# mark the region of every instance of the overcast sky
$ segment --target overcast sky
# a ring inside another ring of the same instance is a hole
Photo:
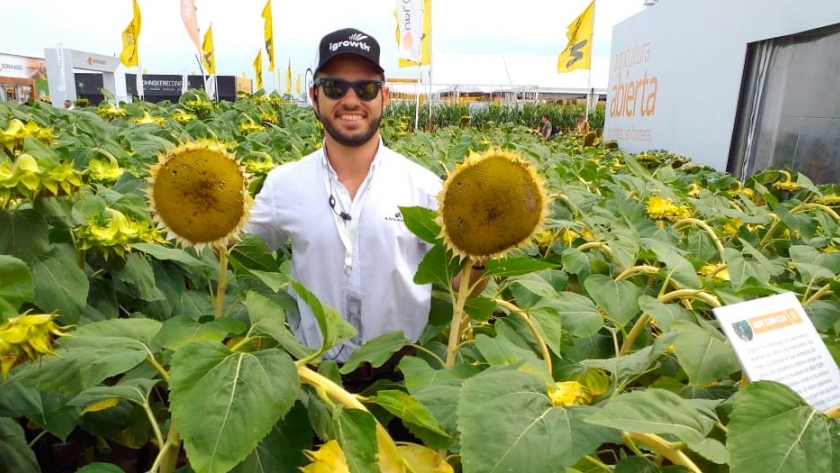
[[[432,0],[433,69],[435,54],[497,54],[529,56],[558,54],[565,46],[567,25],[589,5],[589,0]],[[65,48],[107,55],[118,55],[121,48],[121,34],[132,18],[132,0],[0,0],[3,21],[0,30],[0,53],[42,57],[45,49],[62,42]],[[283,88],[286,67],[290,60],[294,76],[311,66],[319,39],[326,33],[344,27],[355,27],[375,37],[382,47],[382,62],[388,77],[416,77],[416,68],[399,68],[396,59],[394,0],[272,0],[277,68],[283,71],[279,88]],[[263,42],[263,23],[261,12],[267,0],[195,0],[202,36],[212,22],[218,74],[254,77],[253,61]],[[180,74],[198,72],[195,48],[189,38],[179,15],[180,0],[138,0],[142,15],[142,28],[139,40],[140,65],[150,74]],[[613,26],[644,9],[643,0],[597,0],[593,56],[608,58]],[[264,71],[266,89],[274,89],[274,79]]]

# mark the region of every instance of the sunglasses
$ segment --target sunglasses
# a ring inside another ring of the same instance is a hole
[[[335,100],[342,98],[347,93],[348,89],[352,87],[359,99],[366,101],[371,101],[377,97],[383,85],[383,81],[373,80],[350,81],[334,78],[318,78],[313,82],[316,87],[321,86],[324,93],[328,98]]]

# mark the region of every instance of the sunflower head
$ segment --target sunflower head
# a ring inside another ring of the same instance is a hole
[[[441,227],[441,235],[447,247],[462,259],[467,257],[475,261],[483,261],[529,242],[542,225],[548,213],[548,199],[544,186],[544,181],[537,173],[533,165],[511,152],[494,149],[490,149],[480,155],[473,153],[448,176],[438,197],[439,211],[437,222]]]
[[[548,386],[548,395],[555,407],[558,407],[589,404],[592,400],[592,395],[587,387],[577,381],[566,381],[562,382],[556,382],[554,386]]]
[[[199,249],[205,246],[217,247],[226,246],[237,240],[247,220],[253,200],[248,191],[248,177],[233,155],[229,154],[222,145],[212,142],[187,142],[159,156],[159,162],[151,167],[147,192],[150,203],[150,209],[159,228],[167,230],[167,238],[175,238],[181,245],[192,245]]]
[[[320,446],[318,450],[312,451],[303,451],[311,463],[301,468],[302,473],[349,473],[349,469],[345,455],[337,440],[331,440]]]
[[[0,377],[4,383],[11,368],[29,360],[36,360],[45,355],[57,355],[52,346],[53,336],[60,337],[68,335],[54,321],[57,314],[32,314],[24,313],[0,323]]]
[[[646,211],[649,217],[656,220],[670,220],[674,221],[689,217],[691,213],[690,208],[686,205],[678,205],[673,202],[671,198],[664,198],[657,196],[651,196],[646,203]]]
[[[584,134],[583,142],[583,146],[586,147],[590,147],[594,145],[596,140],[597,136],[595,132],[590,131],[585,136]]]
[[[840,195],[838,195],[833,192],[821,196],[817,199],[817,203],[829,206],[835,206],[840,205]]]

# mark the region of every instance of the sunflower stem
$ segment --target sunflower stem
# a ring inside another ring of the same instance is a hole
[[[805,301],[802,305],[807,305],[816,300],[818,300],[824,296],[832,292],[830,284],[825,284]]]
[[[175,470],[180,451],[181,438],[175,423],[171,421],[170,427],[166,441],[161,448],[157,457],[152,467],[149,471],[153,473],[159,472],[162,473],[171,473]]]
[[[151,364],[160,375],[163,380],[168,384],[169,382],[169,377],[168,373],[156,360],[152,354],[146,355],[146,360]]]
[[[440,366],[445,368],[445,361],[432,351],[424,347],[417,344],[407,344],[416,349],[424,352],[437,361],[440,365]]]
[[[693,218],[686,218],[676,222],[673,226],[674,229],[679,229],[688,225],[692,225],[700,228],[706,232],[710,236],[718,251],[722,261],[723,259],[724,247],[718,236],[710,226],[701,220]]]
[[[779,226],[782,220],[774,216],[774,220],[767,232],[760,242],[758,248],[759,251],[763,250],[766,245],[772,240],[772,236],[774,235],[776,230]],[[789,212],[793,214],[793,211]]]
[[[321,394],[325,394],[345,407],[362,410],[362,411],[369,412],[368,410],[356,396],[350,393],[329,379],[307,367],[308,366],[298,366],[298,375],[300,380],[312,386]],[[401,456],[397,450],[394,440],[378,420],[374,419],[376,423],[376,436],[380,449],[380,456],[384,454],[391,459],[393,464],[404,464]]]
[[[460,336],[465,304],[470,292],[470,278],[472,269],[462,270],[462,276],[459,287],[457,299],[453,310],[453,314],[447,348],[447,353],[445,363],[445,368],[451,368],[454,364],[457,351],[458,343]],[[466,267],[470,268],[471,264]]]
[[[153,430],[158,447],[160,449],[164,448],[165,442],[160,427],[148,401],[146,398],[142,406],[147,417]]]
[[[626,269],[616,277],[615,281],[621,281],[633,276],[637,274],[657,274],[661,268],[649,265],[640,265],[638,266],[633,266]]]
[[[646,433],[624,432],[622,436],[626,439],[632,440],[630,441],[643,443],[662,455],[676,465],[680,465],[686,467],[691,473],[702,473],[702,471],[686,454],[675,447],[675,445],[654,434]]]
[[[552,373],[553,368],[550,353],[544,339],[539,332],[527,313],[517,306],[507,301],[499,299],[494,299],[495,303],[519,315],[525,322],[531,331],[541,351],[549,373]]]
[[[33,440],[28,443],[29,448],[33,448],[38,441],[45,435],[50,432],[48,432],[47,430],[43,430],[37,434]]]
[[[720,307],[722,304],[716,297],[702,290],[686,289],[680,289],[665,294],[659,297],[657,302],[666,303],[676,299],[686,298],[700,300],[707,303],[710,307]]]
[[[651,317],[647,313],[643,313],[636,322],[622,344],[618,354],[620,356],[624,355],[631,349],[633,344],[639,335],[644,329]]]
[[[219,253],[219,275],[217,289],[215,297],[214,314],[216,319],[220,319],[222,317],[224,310],[224,303],[227,281],[227,249],[224,245],[220,245],[218,249]]]
[[[610,472],[614,470],[609,466],[602,462],[593,455],[588,455],[581,459],[604,471]]]

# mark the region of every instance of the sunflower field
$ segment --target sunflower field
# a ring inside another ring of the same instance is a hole
[[[354,336],[354,329],[289,275],[289,249],[269,253],[259,238],[237,234],[265,174],[279,163],[298,159],[320,147],[322,130],[311,111],[282,103],[276,95],[257,95],[232,103],[215,103],[193,90],[173,104],[136,103],[62,110],[42,105],[0,105],[0,471],[16,472],[418,472],[695,472],[840,471],[837,411],[816,411],[785,385],[769,381],[749,383],[710,309],[784,291],[797,295],[834,358],[840,360],[840,223],[838,190],[786,169],[765,170],[741,184],[736,178],[660,149],[632,156],[593,136],[567,134],[546,143],[522,125],[442,127],[432,134],[408,132],[407,121],[394,117],[382,122],[385,143],[447,179],[439,212],[403,207],[407,228],[434,246],[419,268],[414,281],[434,287],[429,326],[414,345],[397,332],[382,335],[358,349],[342,367],[320,358],[327,349]],[[340,376],[367,362],[376,367],[408,344],[418,353],[399,362],[404,382],[379,382],[357,396],[343,389]],[[285,314],[296,306],[286,288],[300,293],[316,315],[325,343],[316,349],[301,345],[289,331]],[[395,442],[386,426],[402,423],[417,442]],[[483,265],[475,282],[466,270],[457,292],[449,281],[469,265]],[[189,224],[179,229],[166,215],[180,212]],[[484,209],[470,215],[462,202]],[[467,222],[470,232],[459,231],[454,222]]]

